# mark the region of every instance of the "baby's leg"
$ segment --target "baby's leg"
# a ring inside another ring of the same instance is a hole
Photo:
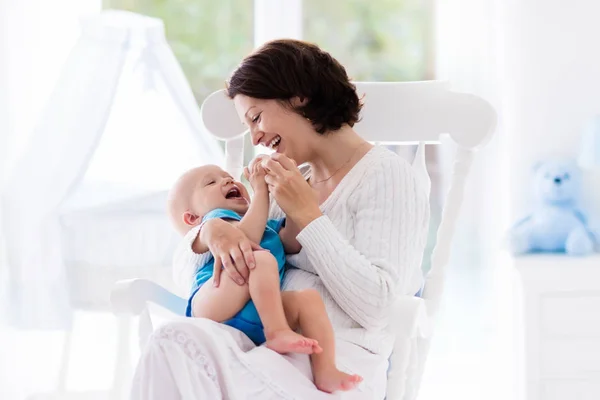
[[[322,350],[311,355],[311,361],[315,384],[320,390],[330,393],[339,390],[347,391],[353,389],[362,381],[362,377],[355,375],[349,375],[338,370],[335,364],[335,341],[333,329],[326,312],[323,302],[317,290],[310,290],[282,292],[282,297],[287,319],[293,330],[299,327],[303,334],[310,338],[317,340]]]
[[[232,318],[241,310],[250,299],[249,289],[247,285],[240,286],[224,274],[222,278],[219,287],[213,287],[213,278],[209,279],[197,292],[192,300],[192,317],[205,318],[218,322],[223,322]]]
[[[254,256],[257,267],[251,270],[248,283],[250,294],[264,327],[267,347],[279,353],[286,353],[293,352],[311,354],[318,346],[316,340],[308,339],[296,333],[290,328],[284,312],[280,287],[280,279],[277,261],[272,254],[266,251],[255,251]]]

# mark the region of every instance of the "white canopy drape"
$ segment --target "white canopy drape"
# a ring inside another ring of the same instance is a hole
[[[164,190],[184,168],[202,163],[221,163],[224,154],[217,143],[203,131],[198,107],[182,71],[165,39],[163,23],[159,20],[125,12],[107,11],[83,20],[81,36],[65,65],[56,87],[33,132],[30,144],[14,169],[6,187],[3,210],[10,279],[9,290],[10,319],[16,326],[38,328],[66,327],[70,318],[59,218],[67,204],[73,205],[72,197],[82,198],[80,187],[87,182],[115,182],[126,190],[89,192],[86,197],[94,199],[94,205],[112,203],[125,197]],[[174,143],[173,149],[164,148],[167,143]]]

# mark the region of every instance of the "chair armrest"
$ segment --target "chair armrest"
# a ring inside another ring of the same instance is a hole
[[[161,286],[151,281],[143,279],[119,280],[112,289],[110,298],[114,314],[125,314],[140,315],[146,307],[148,302],[154,303],[163,307],[178,315],[185,316],[188,301],[170,292]]]
[[[427,350],[421,349],[423,340],[428,341],[432,334],[432,319],[428,316],[424,299],[414,296],[403,296],[395,303],[391,325],[395,338],[394,347],[389,361],[390,365],[388,372],[388,383],[386,399],[394,400],[415,399],[421,374],[421,365]]]
[[[397,337],[403,338],[426,337],[430,337],[432,332],[432,319],[427,315],[425,301],[421,298],[413,296],[402,296],[395,304],[393,313],[392,328]]]

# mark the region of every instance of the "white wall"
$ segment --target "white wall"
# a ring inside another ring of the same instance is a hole
[[[505,122],[510,142],[511,201],[512,213],[515,217],[526,210],[529,178],[522,170],[529,170],[533,161],[551,155],[576,156],[582,128],[588,118],[600,111],[600,24],[598,18],[600,14],[600,0],[572,0],[568,2],[561,0],[509,0],[506,9],[506,55],[507,87],[505,91]]]
[[[596,0],[505,0],[504,11],[505,45],[504,49],[505,83],[503,103],[504,116],[503,123],[506,133],[507,165],[510,175],[510,215],[513,220],[520,217],[529,210],[531,191],[531,166],[537,160],[552,156],[577,157],[581,131],[588,118],[600,112],[600,25],[597,20],[600,15],[600,1]],[[518,397],[523,399],[523,364],[515,364],[515,373]],[[515,350],[519,351],[517,361],[523,363],[520,332],[516,330]],[[519,293],[518,287],[513,287],[514,293]],[[508,291],[505,299],[510,300]]]
[[[437,0],[437,76],[451,80],[455,89],[477,93],[492,102],[499,112],[500,123],[494,143],[477,156],[466,188],[465,199],[456,236],[454,254],[467,252],[457,246],[462,243],[488,255],[498,230],[505,223],[497,218],[508,204],[510,209],[505,218],[509,222],[522,215],[528,208],[531,182],[528,174],[534,161],[552,155],[577,156],[580,133],[588,118],[600,111],[600,0]],[[509,259],[498,257],[493,264],[466,259],[463,265],[452,265],[448,275],[445,309],[441,316],[430,358],[429,374],[424,377],[423,398],[439,398],[440,390],[449,398],[519,398],[523,374],[519,350],[519,336],[515,335],[513,315],[519,304],[514,295],[518,293]],[[471,228],[476,229],[477,239],[468,240]],[[509,183],[504,185],[505,171],[509,171]],[[461,315],[470,315],[464,321]]]

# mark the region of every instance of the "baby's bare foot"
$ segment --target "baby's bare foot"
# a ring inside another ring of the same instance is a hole
[[[315,373],[315,384],[319,390],[329,393],[332,393],[336,391],[347,391],[355,389],[357,385],[361,383],[363,379],[361,376],[355,374],[353,375],[347,374],[336,369],[331,369],[331,370]]]
[[[306,354],[321,353],[322,349],[316,340],[307,338],[290,330],[281,330],[266,335],[267,340],[266,343],[266,347],[281,354],[292,353],[299,353]]]

